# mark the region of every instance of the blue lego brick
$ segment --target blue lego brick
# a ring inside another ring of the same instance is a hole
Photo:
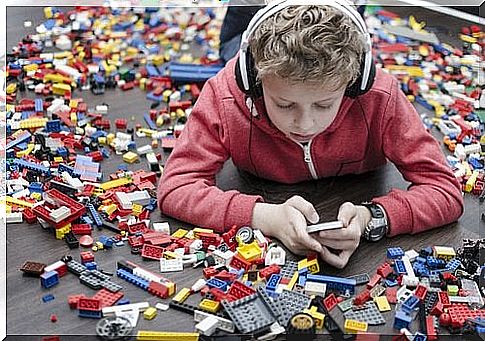
[[[41,279],[41,285],[45,288],[49,288],[54,286],[58,284],[59,282],[59,277],[57,272],[55,271],[44,272],[40,277]]]
[[[88,270],[95,270],[97,269],[97,265],[96,262],[89,262],[84,264]]]
[[[149,282],[123,269],[118,269],[117,272],[117,276],[143,289],[143,290],[147,290],[149,285]]]
[[[94,74],[93,78],[94,82],[98,83],[99,84],[103,84],[104,86],[105,82],[105,78],[102,75],[98,74]]]
[[[150,129],[155,130],[157,130],[157,127],[155,123],[151,118],[149,114],[145,113],[147,114],[144,114],[144,119]]]
[[[39,182],[33,182],[29,184],[29,188],[28,186],[30,192],[41,193],[43,192],[42,187],[43,189],[43,184]]]
[[[159,76],[160,75],[157,68],[154,65],[148,64],[145,66],[148,76],[151,77]]]
[[[80,309],[78,312],[78,316],[80,317],[87,318],[94,318],[98,319],[102,318],[102,312],[101,310],[97,311],[85,310]]]
[[[431,111],[435,110],[434,109],[434,107],[426,101],[423,97],[419,96],[416,96],[415,99],[416,102],[425,108]]]
[[[98,240],[102,243],[105,248],[111,248],[113,245],[113,239],[110,237],[102,235],[103,236],[99,236]]]
[[[425,248],[424,248],[419,252],[421,256],[427,256],[425,257],[432,255],[433,253],[433,248],[429,246]],[[444,119],[443,116],[442,119]]]
[[[103,223],[100,216],[94,207],[91,203],[87,203],[89,204],[86,204],[86,208],[87,208],[89,213],[93,219],[96,226],[100,227],[104,224]]]
[[[58,173],[60,174],[64,172],[66,172],[70,175],[73,176],[74,170],[74,168],[65,164],[59,164],[58,169]]]
[[[413,341],[425,341],[427,340],[427,336],[426,335],[419,332],[415,332],[417,333],[414,335]]]
[[[130,304],[130,300],[126,298],[124,298],[120,299],[117,303],[117,305],[125,305]]]
[[[89,216],[85,215],[81,216],[81,220],[84,221],[82,222],[88,224],[93,225],[94,223]]]
[[[458,259],[455,258],[451,260],[446,264],[445,269],[448,272],[453,272],[457,270],[461,265],[461,261]]]
[[[101,152],[103,156],[104,159],[105,157],[105,159],[110,157],[111,155],[110,151],[106,148],[101,148]]]
[[[20,159],[16,159],[12,162],[16,165],[21,169],[28,169],[28,170],[40,173],[45,174],[48,176],[52,175],[51,174],[50,169],[46,167],[30,162]]]
[[[409,314],[416,308],[420,301],[419,300],[415,295],[409,297],[402,303],[401,307],[402,311],[403,311]]]
[[[303,288],[304,288],[307,280],[307,277],[305,276],[299,276],[298,279],[298,285]]]
[[[394,247],[392,248],[388,248],[387,251],[387,258],[394,259],[398,259],[404,256],[404,251],[399,247]]]
[[[354,279],[350,279],[339,277],[319,275],[310,274],[307,276],[307,280],[322,283],[327,283],[327,289],[333,290],[345,295],[347,290],[352,296],[355,292],[356,280]]]
[[[426,263],[430,269],[434,269],[438,268],[438,263],[436,258],[428,255]]]
[[[163,95],[155,96],[157,95],[155,95],[151,92],[146,95],[146,99],[157,102],[161,102],[163,99]]]
[[[28,148],[28,143],[24,142],[21,143],[16,146],[19,149],[24,150]]]
[[[60,120],[58,119],[54,120],[47,121],[45,128],[45,131],[50,132],[59,132],[61,131],[61,127]]]
[[[272,274],[267,282],[266,286],[266,290],[269,291],[276,291],[278,285],[281,279],[281,276],[278,274]]]
[[[400,260],[396,260],[394,264],[394,267],[397,274],[407,274],[404,264],[404,262]]]
[[[43,99],[39,98],[36,98],[34,102],[35,104],[35,111],[38,112],[43,112]]]
[[[102,130],[98,130],[92,134],[91,137],[91,138],[96,139],[100,138],[98,137],[103,137],[107,136],[108,133]]]
[[[223,281],[216,278],[213,278],[206,282],[206,284],[211,288],[217,288],[223,290],[221,291],[226,291],[227,287],[227,283]]]
[[[418,256],[414,261],[415,264],[418,263],[426,264],[426,258],[424,257]]]
[[[26,131],[23,131],[23,132],[18,135],[17,135],[16,139],[8,143],[5,147],[6,150],[8,150],[16,146],[21,143],[30,141],[31,137],[32,136],[30,132]]]
[[[385,283],[386,287],[393,287],[398,285],[398,284],[397,280],[391,280],[387,279],[386,281],[385,279]]]
[[[400,330],[403,328],[409,328],[409,325],[412,320],[411,316],[407,315],[405,312],[401,311],[397,311],[395,314],[394,327],[394,329],[399,330]]]
[[[12,125],[8,124],[6,126],[6,135],[9,136],[10,136],[12,132],[11,127],[11,126]]]
[[[50,294],[46,294],[48,295],[44,295],[42,298],[42,300],[45,304],[46,303],[55,299],[54,295]]]
[[[58,147],[56,151],[61,157],[67,157],[68,153],[68,151],[65,147],[61,146],[62,147]]]

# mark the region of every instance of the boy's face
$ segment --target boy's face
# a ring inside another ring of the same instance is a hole
[[[335,91],[328,91],[324,85],[315,85],[315,83],[291,83],[284,79],[276,76],[265,76],[262,80],[265,104],[268,116],[274,125],[281,131],[290,138],[298,142],[307,142],[326,129],[333,121],[336,116],[345,92],[345,87]]]

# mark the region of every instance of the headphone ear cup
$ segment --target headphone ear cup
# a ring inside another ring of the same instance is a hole
[[[263,91],[261,82],[257,80],[257,71],[254,62],[253,56],[249,48],[248,49],[248,53],[246,54],[247,60],[247,65],[246,63],[248,77],[248,81],[250,88],[250,97],[254,100],[255,100],[263,96]]]
[[[360,66],[360,74],[358,78],[354,82],[354,83],[347,87],[344,95],[351,98],[355,98],[368,92],[372,88],[375,78],[376,73],[376,69],[375,64],[373,58],[371,61],[371,66],[367,83],[366,87],[363,91],[361,88],[363,74],[365,66],[365,61],[363,57]]]
[[[242,75],[240,69],[240,61],[238,57],[235,67],[235,77],[238,88],[245,94],[248,96],[250,96],[251,86],[249,91],[244,88],[244,84],[242,79]]]

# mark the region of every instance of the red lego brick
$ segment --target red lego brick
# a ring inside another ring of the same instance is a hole
[[[102,307],[101,308],[101,303],[99,299],[89,298],[85,297],[81,297],[78,301],[78,309],[81,310],[96,311],[100,311]]]
[[[331,311],[338,303],[338,302],[334,294],[333,293],[329,295],[323,300],[323,305],[324,305],[327,311]]]
[[[33,213],[31,209],[27,208],[25,208],[22,213],[24,219],[27,223],[32,224],[36,222],[37,222],[37,218],[35,214]]]
[[[128,242],[131,247],[142,247],[144,241],[142,236],[137,236],[133,235],[128,237]]]
[[[85,251],[80,253],[81,263],[83,264],[91,262],[95,261],[94,260],[94,254],[92,252],[88,251]]]
[[[238,269],[243,269],[246,271],[248,271],[250,269],[251,265],[251,263],[245,260],[237,255],[235,255],[232,259],[230,265],[232,267]]]
[[[160,260],[165,250],[164,248],[148,244],[144,244],[142,250],[141,255],[143,258],[156,260]]]
[[[72,225],[71,226],[71,231],[76,235],[91,235],[92,230],[89,224],[74,224]]]
[[[203,269],[203,276],[207,279],[211,278],[217,274],[219,272],[213,267],[208,267]]]
[[[418,285],[415,291],[414,295],[420,299],[420,301],[423,301],[426,296],[427,290],[427,288],[426,287],[422,285]]]
[[[435,320],[433,316],[428,316],[430,315],[426,316],[426,328],[427,340],[432,341],[438,340],[437,339],[437,332],[435,324]]]
[[[234,273],[231,273],[226,270],[223,270],[214,276],[214,277],[221,280],[225,282],[231,282],[235,281],[238,275]]]
[[[449,297],[447,292],[441,291],[439,292],[438,293],[438,300],[443,306],[445,308],[449,307],[451,304]]]
[[[378,268],[376,272],[379,275],[383,278],[387,278],[386,277],[393,272],[393,270],[389,263],[382,263]]]
[[[463,327],[465,323],[468,318],[474,319],[477,318],[485,318],[485,309],[476,309],[472,310],[465,304],[453,304],[448,308],[448,312],[451,318],[451,328],[459,328]]]
[[[430,312],[430,314],[435,316],[439,316],[443,313],[444,309],[442,303],[438,301],[433,307]]]
[[[394,304],[396,304],[397,300],[397,287],[388,287],[390,288],[386,288],[386,292],[385,293],[387,299],[389,303]]]
[[[139,233],[139,232],[144,233],[148,232],[148,229],[145,223],[144,222],[140,222],[128,226],[128,231],[130,235],[131,235]]]
[[[230,288],[228,292],[228,294],[233,296],[238,299],[247,296],[254,294],[257,291],[253,288],[249,287],[245,285],[239,281],[234,281]]]
[[[281,269],[279,265],[275,264],[273,264],[269,266],[264,268],[259,271],[259,276],[267,280],[272,274],[276,274],[280,273]]]
[[[72,295],[68,296],[68,302],[70,309],[77,309],[78,307],[78,302],[80,298],[85,297],[83,294],[78,294],[80,295]]]
[[[102,308],[114,305],[117,301],[121,299],[124,295],[121,291],[114,293],[104,288],[100,290],[91,298],[99,300],[101,303],[101,308]]]
[[[370,289],[371,289],[379,283],[382,278],[381,275],[377,274],[374,274],[374,275],[367,284],[367,288]]]
[[[365,289],[356,296],[353,301],[353,304],[358,306],[362,305],[370,299],[370,291],[367,289]]]

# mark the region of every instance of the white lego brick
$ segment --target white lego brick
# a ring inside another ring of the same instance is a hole
[[[419,279],[416,277],[411,277],[407,275],[403,275],[401,284],[404,286],[409,287],[417,287],[417,286],[419,283]]]
[[[454,122],[450,120],[440,120],[438,127],[441,132],[446,135],[450,135],[453,134],[457,136],[461,133],[461,128]]]
[[[128,312],[133,310],[137,310],[141,312],[145,310],[150,306],[148,302],[141,302],[139,303],[135,303],[131,304],[121,305],[106,307],[102,309],[102,313],[104,317],[109,316],[115,315],[116,313],[123,312]]]
[[[122,208],[123,209],[127,210],[131,210],[132,208],[132,203],[129,198],[126,192],[115,192],[116,199]]]
[[[63,107],[64,103],[64,100],[59,98],[57,98],[52,101],[50,106],[47,109],[47,114],[50,115],[51,115],[56,112]]]
[[[481,108],[485,108],[485,89],[484,89],[481,91],[481,95],[479,101],[479,107]]]
[[[131,141],[131,135],[126,133],[121,132],[117,132],[116,135],[116,139],[120,140],[121,141]]]
[[[23,221],[23,216],[21,212],[12,212],[10,213],[6,213],[6,222],[9,223],[22,223]]]
[[[44,272],[48,272],[56,270],[66,265],[65,264],[65,263],[61,261],[58,261],[54,263],[49,265],[44,268]]]
[[[146,190],[143,190],[139,191],[135,191],[130,193],[126,193],[128,197],[129,200],[134,204],[138,204],[144,206],[149,204],[151,197]]]
[[[304,290],[307,295],[319,295],[323,297],[325,297],[326,289],[326,285],[325,283],[321,283],[309,281],[306,281]]]
[[[402,303],[403,302],[409,297],[412,295],[413,295],[413,291],[409,290],[406,286],[401,286],[397,291],[396,295],[397,301]]]
[[[11,195],[13,198],[18,199],[22,197],[26,197],[30,196],[30,191],[27,189],[21,189],[21,190],[16,192]]]
[[[214,316],[208,316],[203,320],[195,325],[195,330],[203,335],[210,336],[216,331],[219,322],[218,321]]]
[[[161,258],[160,261],[160,272],[164,273],[166,272],[170,272],[183,271],[183,262],[181,258],[169,259]]]
[[[466,154],[465,149],[463,145],[464,144],[458,143],[455,148],[454,155],[462,161],[466,159]]]
[[[189,253],[194,253],[197,251],[201,250],[203,246],[202,240],[198,239],[196,239],[192,241],[189,246]],[[188,231],[191,232],[193,231]]]
[[[410,261],[414,261],[419,255],[419,254],[416,250],[412,249],[411,250],[407,250],[405,253],[405,255]]]
[[[155,153],[151,152],[147,153],[146,152],[146,157],[149,164],[158,164],[158,159],[156,157]]]
[[[137,153],[140,155],[144,155],[148,153],[153,153],[153,150],[151,145],[145,145],[137,148]]]
[[[268,266],[274,264],[281,265],[285,265],[286,253],[283,248],[282,248],[278,246],[274,246],[269,249],[266,253],[265,260],[265,265]]]
[[[64,65],[57,65],[55,69],[68,74],[76,80],[80,78],[81,76],[81,75],[78,70],[70,66]]]
[[[205,318],[214,316],[218,321],[218,328],[229,333],[234,333],[235,329],[234,323],[230,320],[205,312],[199,310],[195,310],[194,313],[194,321],[196,322],[200,322],[204,320]]]
[[[159,283],[160,283],[160,277],[153,273],[149,271],[142,268],[136,267],[137,268],[133,269],[133,274],[148,281],[153,281]]]
[[[141,138],[146,137],[146,134],[143,132],[139,130],[138,129],[135,133],[137,137]]]
[[[170,234],[170,226],[168,222],[156,222],[158,223],[153,223],[153,230],[154,230],[158,232],[163,232],[169,234]]]
[[[264,341],[271,340],[275,339],[278,335],[285,333],[286,329],[277,322],[275,322],[270,326],[270,330],[268,333],[261,336],[256,339],[259,341]]]
[[[468,156],[468,154],[479,153],[481,152],[481,148],[480,143],[476,143],[472,144],[464,146],[464,151]]]
[[[162,311],[167,311],[169,309],[169,305],[161,303],[156,303],[155,308]]]
[[[199,278],[191,287],[191,291],[196,292],[200,291],[206,284],[206,280],[202,278]]]
[[[106,114],[108,113],[108,109],[109,109],[107,105],[96,105],[95,110],[97,112],[102,114]]]
[[[415,274],[414,273],[413,267],[408,257],[404,255],[402,258],[402,260],[404,264],[406,271],[407,275],[412,279],[412,278],[416,278]]]
[[[78,190],[82,190],[84,187],[84,185],[82,181],[78,178],[73,177],[67,172],[62,172],[61,175],[62,179],[65,181],[71,186],[77,189]]]
[[[52,210],[49,214],[50,218],[55,222],[57,223],[68,217],[71,213],[71,209],[65,206],[62,206],[54,210]]]
[[[211,255],[213,256],[216,262],[216,264],[223,264],[228,267],[231,261],[234,256],[234,252],[230,250],[228,250],[224,252],[218,249],[214,250]]]
[[[255,240],[260,244],[267,244],[267,240],[266,239],[261,231],[256,229],[257,230],[253,230],[253,235]]]

